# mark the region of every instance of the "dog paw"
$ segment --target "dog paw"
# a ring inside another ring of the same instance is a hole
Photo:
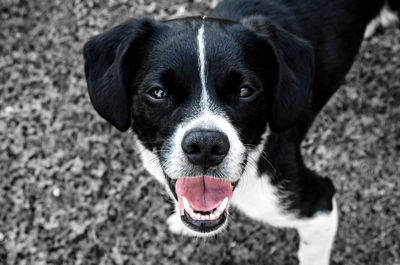
[[[178,211],[167,218],[167,223],[170,231],[175,234],[184,235],[188,235],[190,234],[185,226],[182,222]]]

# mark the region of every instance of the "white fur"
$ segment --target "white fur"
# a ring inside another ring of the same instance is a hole
[[[333,200],[333,210],[330,212],[323,212],[317,213],[311,218],[300,219],[293,214],[285,213],[278,201],[277,189],[269,183],[268,176],[258,176],[257,174],[244,178],[241,182],[245,181],[234,193],[234,199],[232,202],[245,214],[254,219],[262,221],[276,227],[296,228],[300,237],[300,244],[298,254],[300,265],[329,265],[330,254],[333,244],[337,228],[338,220],[338,213],[335,200]]]
[[[259,176],[255,162],[259,159],[269,159],[263,156],[263,149],[268,131],[263,136],[263,140],[249,155],[249,163],[246,168],[246,172],[242,177],[235,191],[232,199],[232,203],[245,214],[252,218],[269,224],[278,227],[296,228],[300,236],[300,245],[298,255],[300,261],[300,265],[325,265],[329,264],[330,254],[337,228],[338,218],[337,206],[335,200],[333,200],[333,210],[330,212],[323,212],[317,213],[311,218],[300,219],[294,213],[290,213],[285,212],[278,193],[278,188],[274,186],[270,183],[270,176],[266,175]]]
[[[298,252],[298,257],[301,265],[328,265],[330,260],[330,255],[333,245],[338,224],[338,212],[335,198],[333,198],[333,208],[331,212],[317,213],[313,218],[302,220],[298,220],[295,225],[300,237],[300,244]]]
[[[208,95],[206,87],[207,80],[206,71],[206,60],[205,47],[206,43],[205,42],[204,23],[205,17],[203,17],[203,21],[201,26],[198,31],[197,39],[198,53],[198,64],[199,72],[202,88],[200,103],[202,109],[208,109],[209,107],[208,99]]]
[[[135,140],[141,159],[144,168],[160,182],[164,184],[166,184],[166,182],[160,163],[158,156],[151,151],[146,148],[139,139],[135,135]]]
[[[240,210],[251,218],[268,223],[275,226],[285,226],[283,222],[286,221],[286,218],[280,205],[277,188],[270,183],[269,176],[265,175],[260,176],[258,173],[257,162],[260,159],[269,159],[266,157],[262,158],[264,148],[268,134],[268,129],[262,137],[262,141],[260,143],[253,151],[249,153],[247,166],[244,173],[234,192],[232,199],[232,203]]]
[[[178,209],[173,213],[175,214],[170,215],[167,220],[167,224],[169,228],[169,229],[172,233],[177,234],[189,236],[196,236],[197,234],[196,232],[185,226],[185,224],[181,221],[180,210]]]
[[[171,144],[170,153],[166,155],[167,161],[164,168],[169,177],[173,178],[186,177],[188,176],[188,166],[190,166],[190,162],[188,160],[181,147],[181,143],[183,138],[187,132],[193,129],[203,129],[219,131],[226,134],[230,143],[230,148],[228,153],[222,163],[218,166],[220,174],[228,180],[233,182],[239,179],[241,171],[240,163],[243,161],[244,157],[245,148],[243,144],[240,140],[237,132],[228,119],[220,115],[211,113],[207,111],[192,119],[179,125],[172,138]]]

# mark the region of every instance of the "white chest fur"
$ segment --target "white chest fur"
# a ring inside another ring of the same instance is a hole
[[[278,192],[278,187],[271,184],[269,175],[259,175],[257,165],[258,159],[264,159],[266,163],[269,163],[268,159],[263,152],[269,132],[268,127],[262,137],[262,141],[253,151],[249,153],[247,166],[244,173],[241,178],[239,183],[233,194],[232,204],[245,214],[254,219],[279,227],[292,227],[294,216],[284,212],[282,203],[279,199]]]
[[[266,222],[274,226],[288,226],[291,218],[283,212],[282,205],[279,201],[278,192],[277,188],[271,184],[268,175],[259,175],[255,167],[248,165],[246,172],[242,177],[233,195],[232,204],[245,214],[254,219],[264,222]]]

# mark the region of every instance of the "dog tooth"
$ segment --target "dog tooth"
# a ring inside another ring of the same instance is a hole
[[[186,211],[189,212],[191,209],[190,205],[188,201],[184,196],[183,198],[183,204]]]
[[[196,214],[195,217],[196,220],[200,220],[201,219],[201,215],[200,214]]]
[[[191,218],[194,219],[195,219],[196,215],[193,211],[189,213]]]
[[[210,216],[208,215],[206,215],[205,218],[205,220],[210,220]]]
[[[204,216],[201,216],[201,220],[206,220],[206,216],[202,215]]]
[[[229,198],[227,196],[221,203],[219,207],[218,206],[218,211],[219,209],[222,213],[224,211],[228,203]]]
[[[211,213],[213,214],[210,214],[210,220],[215,220],[216,218],[215,214]]]
[[[217,219],[218,218],[219,218],[221,214],[219,211],[216,211],[215,215]]]

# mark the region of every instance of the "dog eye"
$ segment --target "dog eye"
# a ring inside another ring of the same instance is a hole
[[[167,97],[168,96],[167,91],[160,87],[155,87],[151,89],[148,92],[148,94],[152,97],[156,99],[163,99]]]
[[[241,98],[247,98],[253,95],[254,93],[254,89],[253,89],[249,87],[243,87],[241,88],[240,88],[238,92],[238,96]]]

